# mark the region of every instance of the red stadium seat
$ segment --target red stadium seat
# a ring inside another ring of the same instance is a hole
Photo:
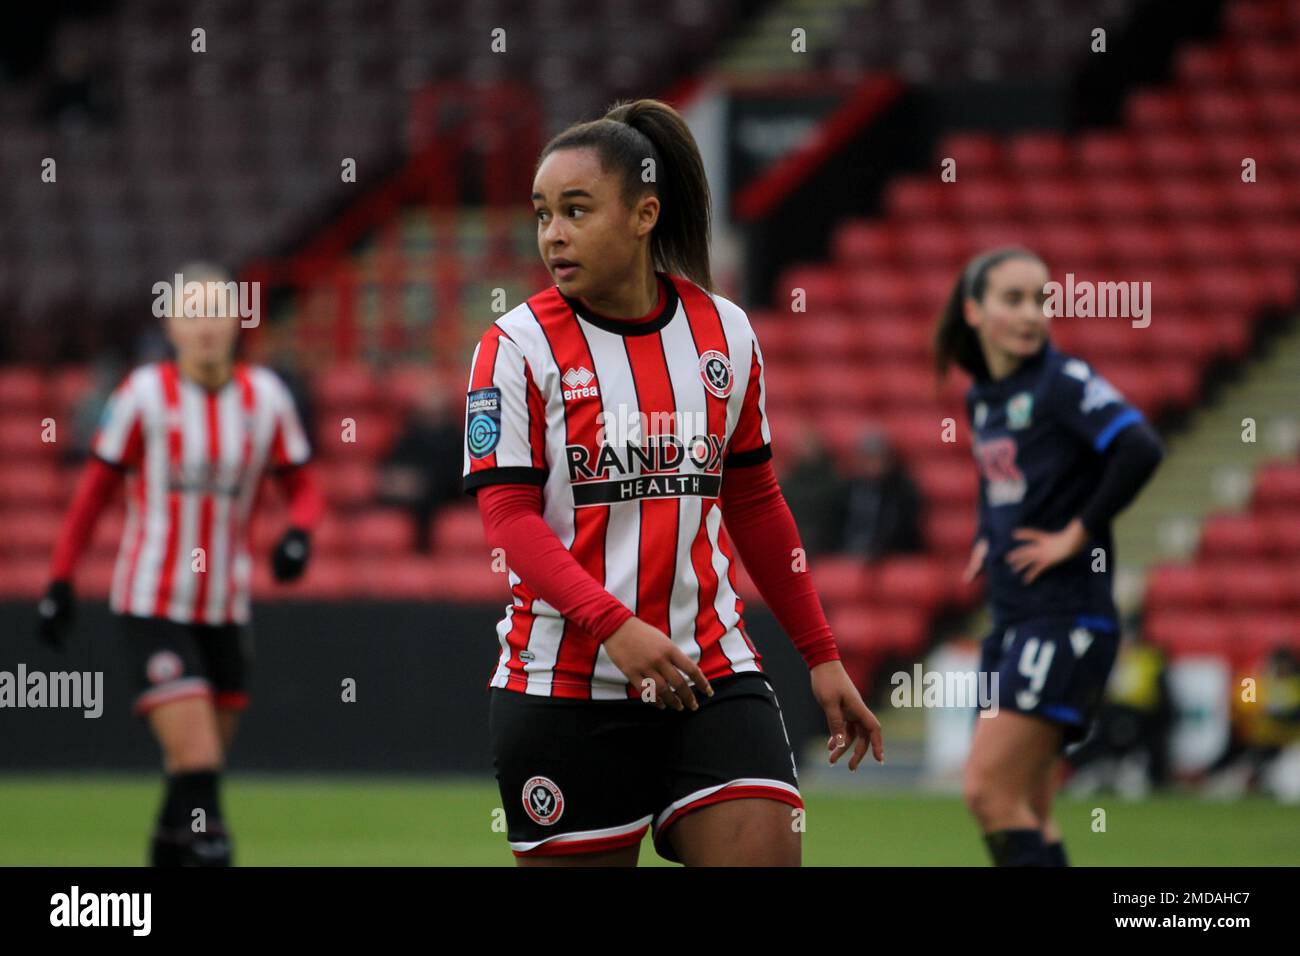
[[[1184,129],[1192,123],[1187,95],[1180,90],[1143,90],[1132,95],[1127,102],[1125,110],[1127,125],[1147,131]]]
[[[1061,175],[1067,172],[1073,161],[1073,156],[1065,138],[1056,132],[1031,132],[1019,134],[1012,138],[1006,150],[1009,164],[1015,169],[1018,176]]]
[[[1149,613],[1182,612],[1210,605],[1215,599],[1211,589],[1212,583],[1200,565],[1161,564],[1156,566],[1148,573],[1145,605]]]
[[[332,411],[337,410],[342,414],[357,414],[367,408],[376,399],[375,375],[368,367],[357,364],[333,365],[319,372],[312,383],[313,391],[323,410],[327,408]]]
[[[1300,85],[1300,61],[1296,58],[1294,50],[1284,42],[1277,44],[1256,43],[1241,53],[1239,69],[1244,82],[1257,87],[1293,88]]]
[[[879,599],[881,607],[905,607],[915,609],[928,616],[944,603],[949,590],[946,575],[946,567],[935,559],[921,556],[890,556],[872,567],[869,572],[877,576]]]
[[[21,464],[0,466],[0,500],[12,505],[54,507],[61,503],[57,469],[52,462],[30,461]]]
[[[1290,580],[1287,575],[1274,566],[1263,564],[1248,566],[1238,561],[1222,561],[1202,565],[1203,578],[1212,588],[1218,602],[1222,607],[1237,610],[1268,610],[1288,605],[1294,596],[1289,593]]]
[[[947,189],[956,184],[936,182],[932,176],[899,177],[886,188],[887,206],[892,216],[902,220],[940,219],[950,214],[952,209],[952,198]]]
[[[1080,170],[1092,175],[1121,177],[1129,175],[1137,170],[1140,160],[1139,149],[1141,138],[1122,131],[1096,131],[1084,133],[1075,141],[1076,161]]]
[[[45,395],[43,375],[39,369],[25,366],[0,367],[0,407],[7,412],[32,412],[39,411],[44,403]]]
[[[1270,552],[1279,558],[1296,566],[1300,566],[1300,513],[1274,512],[1264,512],[1268,517],[1263,523],[1267,546]]]
[[[1202,89],[1194,92],[1190,100],[1189,109],[1194,122],[1201,127],[1216,134],[1223,131],[1237,130],[1254,125],[1257,119],[1254,97],[1236,89]]]
[[[370,463],[345,461],[336,463],[322,461],[318,473],[324,495],[330,504],[345,507],[349,507],[370,502],[373,498],[375,476],[374,467]]]
[[[1249,611],[1235,615],[1234,626],[1236,637],[1233,656],[1249,667],[1280,648],[1288,648],[1294,651],[1300,650],[1300,621],[1294,613],[1276,613]]]
[[[853,310],[865,311],[906,309],[918,303],[918,292],[910,277],[895,272],[861,271],[848,274],[844,279],[845,301],[847,307]]]
[[[923,520],[927,545],[933,550],[941,554],[953,556],[967,556],[973,543],[976,529],[975,511],[973,506],[953,507],[937,507],[927,508]]]
[[[1179,79],[1190,85],[1212,87],[1228,85],[1236,80],[1239,67],[1236,49],[1217,46],[1209,47],[1198,45],[1188,47],[1180,51],[1176,57],[1176,73]]]
[[[960,131],[947,136],[937,145],[936,155],[942,159],[953,158],[956,164],[957,181],[961,182],[964,177],[973,177],[1000,169],[1004,161],[1000,138],[994,134],[981,131]]]
[[[387,556],[411,551],[413,546],[413,529],[410,517],[404,512],[380,510],[363,512],[351,521],[350,534],[356,554],[383,555]]]
[[[4,543],[4,552],[12,556],[35,557],[50,557],[59,528],[59,513],[53,509],[7,508],[0,512],[0,542]]]
[[[915,469],[915,478],[929,505],[936,507],[956,506],[975,507],[978,488],[978,479],[974,463],[939,459],[927,459]]]
[[[1270,463],[1260,468],[1256,473],[1252,502],[1255,509],[1260,512],[1287,511],[1300,514],[1300,462],[1284,461]]]
[[[835,260],[845,268],[873,267],[877,268],[895,259],[896,239],[890,224],[875,221],[849,220],[838,228],[832,241],[832,254]]]
[[[1018,214],[1022,192],[1016,183],[1000,178],[988,178],[962,177],[959,172],[958,181],[948,184],[955,207],[961,215],[969,219],[984,219],[1013,217]]]
[[[1164,609],[1150,613],[1145,623],[1144,633],[1149,640],[1173,656],[1228,656],[1232,646],[1232,628],[1230,620],[1227,616]]]
[[[1184,178],[1210,173],[1212,157],[1205,134],[1197,130],[1156,130],[1145,134],[1132,136],[1141,167],[1145,174],[1154,179]]]
[[[1152,183],[1145,179],[1114,180],[1110,179],[1091,178],[1086,181],[1085,187],[1090,207],[1103,217],[1113,219],[1139,219],[1153,215],[1158,207],[1158,197]]]
[[[56,419],[54,435],[57,441],[49,442],[43,440],[47,433],[43,423],[44,413],[33,410],[28,412],[16,411],[0,411],[0,448],[4,448],[4,457],[8,462],[30,461],[37,467],[44,467],[43,460],[53,459],[73,439],[68,429],[72,421]]]
[[[1257,515],[1246,514],[1221,514],[1210,516],[1203,525],[1199,545],[1199,555],[1208,561],[1229,558],[1258,559],[1266,553],[1268,542],[1266,536],[1267,523]]]
[[[873,579],[868,577],[866,566],[860,558],[836,555],[820,555],[809,560],[809,569],[818,594],[827,604],[842,605],[854,605],[867,599],[873,592]]]
[[[482,520],[476,504],[472,502],[465,505],[459,504],[445,508],[437,514],[433,521],[433,541],[438,554],[475,556],[482,561],[489,561],[490,555],[484,533]]]
[[[828,309],[840,309],[845,303],[845,277],[837,270],[822,266],[790,269],[778,279],[773,296],[773,307],[779,311],[788,311],[793,300],[792,290],[803,289],[805,306],[809,313],[816,314]]]
[[[898,235],[898,251],[900,260],[906,265],[943,266],[956,270],[970,253],[973,246],[965,225],[954,221],[912,219],[910,215],[899,213],[900,217],[906,215]]]
[[[1028,217],[1050,225],[1065,219],[1080,218],[1092,212],[1089,196],[1079,181],[1074,178],[1045,178],[1025,181],[1021,187],[1023,195],[1021,205]]]

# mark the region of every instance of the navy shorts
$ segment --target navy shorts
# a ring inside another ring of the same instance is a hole
[[[248,704],[248,682],[252,656],[252,634],[250,626],[185,624],[162,618],[121,615],[123,641],[135,693],[133,713],[141,717],[162,703],[189,697],[206,696],[220,709],[243,710]]]
[[[604,852],[638,844],[650,827],[658,855],[680,863],[664,833],[684,814],[727,799],[766,798],[802,808],[793,756],[775,692],[765,675],[754,671],[712,680],[713,697],[698,696],[699,710],[661,710],[639,699],[603,700],[556,698],[497,688],[490,689],[490,735],[511,850],[518,856],[557,855]]]
[[[1119,635],[1115,621],[1104,617],[1073,616],[1066,618],[1030,620],[994,629],[981,643],[980,673],[997,674],[996,706],[1063,725],[1065,746],[1082,741],[1088,733],[1116,657]]]

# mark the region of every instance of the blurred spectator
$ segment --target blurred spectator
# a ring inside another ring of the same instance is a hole
[[[121,364],[112,357],[105,355],[97,358],[92,362],[89,388],[75,402],[73,408],[73,441],[64,448],[63,459],[65,464],[79,464],[87,457],[105,407],[113,390],[125,376],[126,371]]]
[[[795,518],[805,551],[810,556],[832,550],[836,546],[839,534],[837,508],[844,494],[843,482],[836,470],[835,465],[820,436],[814,429],[807,428],[793,434],[791,441],[795,462],[781,479],[781,490]]]
[[[41,103],[43,118],[53,123],[65,133],[76,133],[89,126],[111,122],[115,114],[115,105],[109,91],[113,88],[111,77],[102,64],[96,62],[80,40],[72,34],[65,34],[58,44],[51,73],[46,82]]]
[[[920,495],[917,487],[890,445],[884,431],[873,427],[863,434],[855,450],[848,473],[839,493],[834,526],[841,530],[836,550],[873,561],[893,553],[915,553],[922,549]]]
[[[1256,666],[1236,676],[1232,698],[1233,741],[1228,751],[1212,768],[1205,785],[1207,793],[1220,798],[1237,797],[1257,788],[1269,791],[1285,802],[1300,802],[1300,765],[1296,762],[1300,749],[1300,659],[1290,650],[1281,646]],[[1254,680],[1254,695],[1245,695],[1243,681],[1247,678]]]
[[[1069,786],[1071,793],[1083,796],[1107,787],[1133,799],[1144,797],[1151,789],[1164,786],[1168,778],[1168,744],[1173,716],[1172,703],[1167,682],[1165,657],[1157,647],[1133,639],[1132,632],[1126,628],[1093,733],[1066,758],[1075,771]]]
[[[431,551],[431,519],[444,504],[460,499],[463,442],[458,416],[452,416],[446,394],[440,390],[430,390],[413,408],[403,429],[380,469],[378,481],[379,503],[408,509],[415,524],[416,549],[422,553]]]
[[[261,361],[275,372],[283,381],[291,394],[302,423],[313,449],[318,448],[319,440],[311,382],[313,370],[305,360],[295,337],[298,328],[291,321],[271,321],[261,324],[262,344]],[[248,361],[249,354],[246,348],[241,357]]]

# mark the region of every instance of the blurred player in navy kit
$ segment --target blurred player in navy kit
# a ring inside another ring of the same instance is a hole
[[[994,629],[982,642],[980,671],[996,675],[997,715],[977,720],[964,782],[965,800],[980,825],[994,863],[999,866],[1068,865],[1059,832],[1051,818],[1057,760],[1064,747],[1085,738],[1116,655],[1119,627],[1110,587],[1114,564],[1110,522],[1135,497],[1164,455],[1158,437],[1137,410],[1085,362],[1057,351],[1048,339],[1049,320],[1044,309],[1049,272],[1039,257],[1026,249],[1001,248],[976,257],[964,268],[935,332],[935,359],[940,377],[955,363],[975,379],[966,400],[979,476],[979,528],[966,572],[967,581],[986,570]]]

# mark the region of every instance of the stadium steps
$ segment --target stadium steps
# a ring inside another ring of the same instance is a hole
[[[852,0],[787,0],[772,6],[757,22],[751,30],[740,37],[721,56],[716,67],[718,73],[735,79],[759,77],[766,81],[778,76],[805,72],[816,62],[816,53],[833,48],[839,37],[840,28],[850,11],[861,4]],[[791,51],[791,31],[797,27],[806,30],[807,53],[796,54]]]
[[[507,309],[514,307],[548,281],[538,256],[532,218],[527,209],[509,214],[504,223],[490,222],[485,209],[472,208],[449,211],[413,206],[402,213],[393,233],[370,234],[344,265],[357,281],[356,317],[359,355],[370,361],[445,363],[466,368],[475,344],[495,315],[491,310],[493,289],[505,289]],[[318,344],[322,365],[330,362],[336,317],[335,302],[327,297],[296,309],[291,303],[276,316],[274,321],[295,323],[292,338],[304,347]],[[452,355],[438,355],[434,337],[448,320],[455,323],[458,335]],[[455,265],[454,295],[436,285],[447,264]],[[382,291],[393,276],[401,276],[401,287],[389,301]],[[395,311],[391,323],[385,322],[384,310],[390,300]]]
[[[1253,472],[1268,459],[1295,455],[1300,447],[1300,321],[1295,321],[1269,345],[1267,354],[1247,368],[1242,379],[1226,385],[1217,401],[1195,412],[1187,429],[1166,439],[1166,458],[1149,485],[1115,525],[1115,546],[1121,564],[1115,593],[1123,611],[1134,610],[1140,601],[1147,569],[1158,561],[1189,559],[1197,550],[1202,522],[1211,511],[1241,509],[1251,496]],[[1255,419],[1256,439],[1253,443],[1242,442],[1242,421],[1247,417]]]

